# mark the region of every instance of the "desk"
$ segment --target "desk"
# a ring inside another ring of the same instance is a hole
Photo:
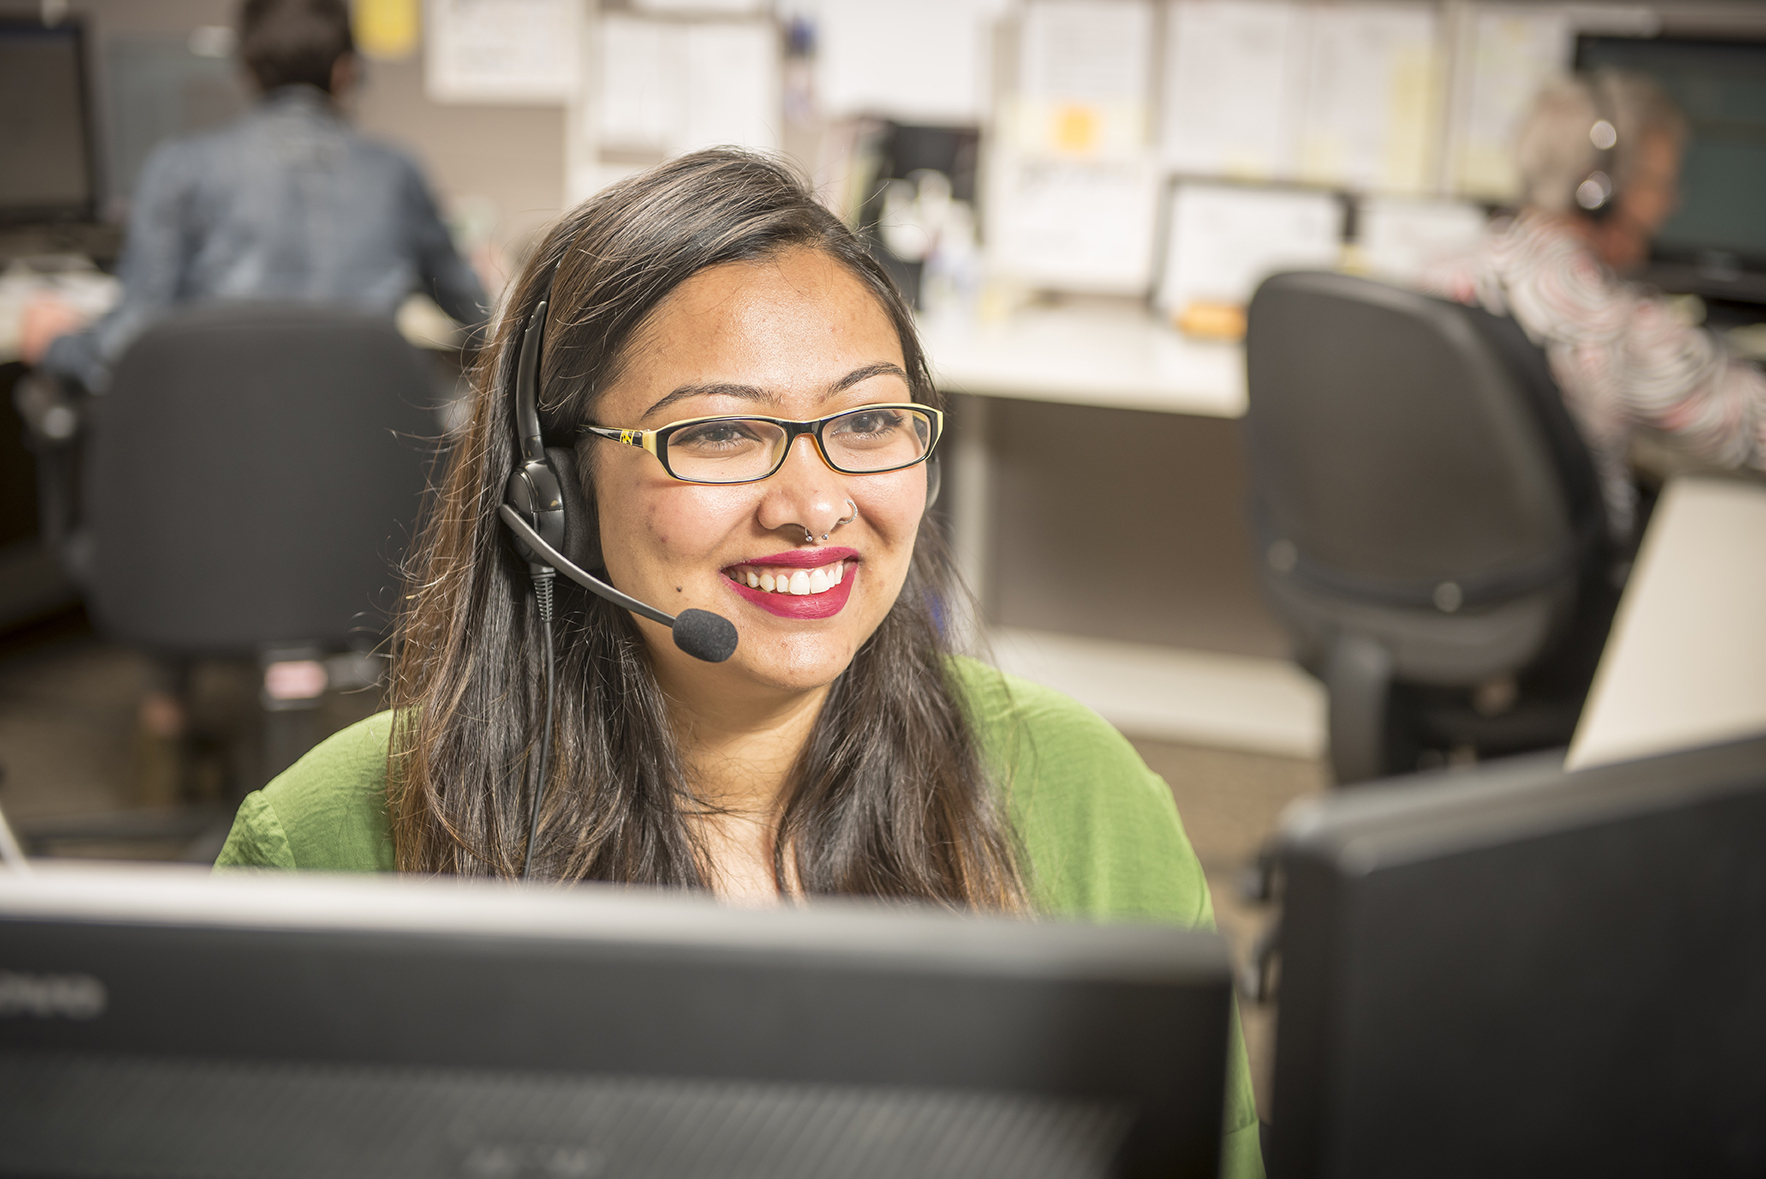
[[[939,388],[968,396],[959,406],[946,454],[953,546],[960,573],[984,603],[998,574],[990,558],[990,543],[1000,532],[998,510],[1000,414],[1008,400],[1230,420],[1243,416],[1246,403],[1243,351],[1237,344],[1188,341],[1143,307],[1127,300],[1075,300],[1055,306],[1028,308],[995,325],[922,324],[922,338]],[[967,643],[993,656],[1004,669],[1055,688],[1085,703],[1130,735],[1307,757],[1323,752],[1326,703],[1321,688],[1293,664],[1278,658],[1123,642],[1022,627],[983,626],[979,619],[964,619]],[[1235,490],[1221,507],[1194,506],[1195,512],[1214,512],[1220,532],[1241,533],[1241,501]],[[1095,558],[1107,567],[1133,554],[1113,554]],[[1076,581],[1074,594],[1089,594],[1090,588]]]
[[[968,394],[1230,418],[1242,417],[1246,407],[1243,349],[1236,343],[1189,341],[1139,305],[1099,300],[1025,309],[1001,324],[974,326],[922,325],[922,337],[940,389]]]
[[[1735,479],[1683,478],[1668,484],[1652,517],[1566,760],[1566,768],[1579,769],[1766,732],[1766,484]]]

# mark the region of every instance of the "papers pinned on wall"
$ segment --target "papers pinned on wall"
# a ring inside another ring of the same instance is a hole
[[[1147,143],[1151,86],[1153,6],[1140,0],[1040,0],[1025,7],[1021,26],[1018,91],[1013,120],[1015,146],[1019,151],[1066,156],[1128,158],[1139,155]]]
[[[1561,8],[1477,8],[1462,11],[1458,22],[1454,95],[1450,101],[1447,182],[1451,191],[1503,201],[1518,195],[1518,178],[1513,161],[1514,139],[1521,121],[1542,84],[1570,69],[1574,45],[1574,27],[1569,13]]]
[[[750,14],[762,12],[766,6],[765,0],[633,0],[633,8],[639,10],[684,14]]]
[[[486,103],[565,103],[574,96],[578,85],[581,38],[582,0],[428,0],[425,84],[428,97],[437,102]]]
[[[1202,309],[1219,309],[1226,318],[1234,311],[1242,334],[1242,309],[1262,279],[1279,270],[1335,267],[1341,253],[1343,209],[1337,198],[1328,193],[1270,190],[1207,184],[1181,184],[1173,193],[1166,261],[1156,301],[1159,307],[1181,323]],[[1234,335],[1223,330],[1204,334]]]
[[[833,119],[872,115],[903,122],[933,124],[972,124],[987,120],[991,104],[991,28],[999,0],[822,0],[814,8],[815,50],[815,85],[823,115]]]
[[[609,15],[601,25],[598,123],[601,145],[606,150],[671,156],[709,146],[731,144],[770,150],[780,146],[782,115],[777,33],[771,22],[673,22]]]
[[[1480,238],[1487,220],[1481,208],[1471,203],[1447,200],[1424,200],[1382,197],[1365,199],[1360,205],[1358,223],[1358,263],[1371,275],[1397,282],[1412,283],[1421,277],[1430,263],[1474,247]]]
[[[1000,155],[994,157],[989,193],[988,256],[992,272],[1029,285],[1105,293],[1142,294],[1150,287],[1159,176],[1149,160],[1079,162]]]
[[[1167,11],[1161,146],[1164,162],[1178,172],[1259,180],[1290,178],[1296,169],[1298,137],[1304,109],[1306,50],[1306,10],[1299,5],[1278,0],[1176,0]]]
[[[1301,132],[1299,177],[1307,183],[1400,193],[1424,191],[1435,178],[1436,150],[1440,137],[1441,68],[1436,15],[1431,8],[1393,5],[1346,5],[1311,9],[1304,125]]]

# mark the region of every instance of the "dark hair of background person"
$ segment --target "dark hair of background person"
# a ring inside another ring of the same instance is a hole
[[[347,0],[244,0],[239,19],[239,56],[264,93],[288,85],[306,83],[330,93],[336,60],[355,51]]]
[[[528,827],[527,758],[535,756],[542,700],[540,624],[526,565],[508,546],[496,512],[517,455],[511,410],[520,331],[554,274],[538,405],[547,445],[576,445],[587,498],[598,444],[574,428],[591,417],[596,392],[617,380],[626,344],[675,287],[710,266],[771,258],[796,247],[823,251],[871,289],[899,334],[914,399],[939,406],[909,311],[892,282],[851,231],[814,200],[804,181],[773,160],[732,148],[690,154],[616,184],[564,216],[547,235],[509,295],[494,342],[475,370],[476,413],[453,454],[407,573],[406,606],[396,633],[392,699],[396,720],[387,769],[396,865],[406,871],[506,877],[519,875]],[[947,644],[934,620],[951,584],[948,550],[930,516],[922,523],[905,586],[891,611],[834,685],[795,768],[775,839],[774,878],[809,893],[908,898],[1012,911],[1025,905],[1016,843],[946,668]],[[550,775],[533,863],[535,877],[697,888],[709,883],[708,858],[685,815],[713,813],[684,770],[642,637],[629,613],[561,582],[555,629],[558,703]]]

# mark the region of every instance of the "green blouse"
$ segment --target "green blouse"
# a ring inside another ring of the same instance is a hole
[[[1086,919],[1166,921],[1188,927],[1213,928],[1213,915],[1204,875],[1182,827],[1170,790],[1115,729],[1093,712],[1060,694],[964,658],[952,662],[989,764],[1008,786],[1010,813],[1028,863],[1024,865],[1032,897],[1045,915]],[[242,804],[217,866],[250,866],[342,872],[395,870],[385,798],[385,775],[392,714],[383,712],[331,737]],[[1222,1177],[1246,1179],[1262,1175],[1256,1112],[1242,1040],[1235,1026],[1230,1051]]]

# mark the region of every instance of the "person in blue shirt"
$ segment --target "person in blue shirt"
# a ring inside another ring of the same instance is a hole
[[[75,407],[84,395],[104,395],[113,366],[144,331],[179,307],[220,300],[276,299],[338,305],[393,317],[407,296],[421,291],[463,326],[476,327],[487,319],[488,299],[478,276],[454,247],[420,167],[408,154],[359,134],[340,115],[337,102],[354,85],[358,69],[346,0],[245,0],[239,15],[239,57],[262,95],[251,111],[224,127],[163,143],[149,157],[135,186],[118,273],[123,288],[117,305],[90,325],[63,303],[43,299],[28,307],[20,336],[23,360],[38,367],[15,390],[15,399],[31,427],[41,470],[72,471],[62,458],[76,443],[75,429],[44,430],[57,406]],[[137,744],[137,792],[142,802],[172,802],[181,790],[189,662],[155,660],[150,688],[141,703]],[[76,572],[83,563],[73,521],[71,475],[44,500],[61,505],[44,534]]]
[[[262,95],[250,112],[224,127],[161,144],[148,159],[135,186],[119,270],[123,290],[116,307],[87,327],[60,305],[37,306],[27,320],[24,359],[100,394],[115,361],[152,322],[182,305],[225,299],[281,299],[345,305],[392,316],[408,294],[424,292],[459,323],[474,327],[486,319],[487,295],[472,267],[456,251],[419,166],[402,151],[359,134],[340,116],[337,104],[358,76],[346,0],[245,0],[239,18],[239,55]]]

